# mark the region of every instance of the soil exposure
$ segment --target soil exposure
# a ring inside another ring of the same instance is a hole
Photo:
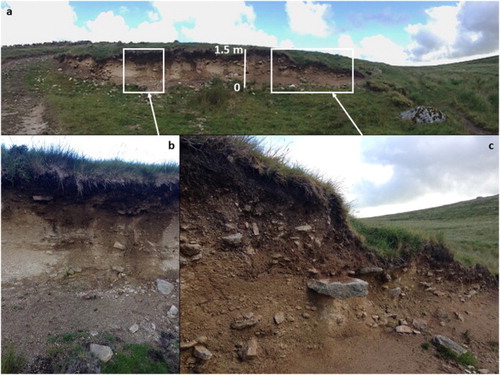
[[[90,355],[79,361],[74,358],[65,358],[54,367],[54,362],[62,359],[46,352],[51,339],[64,334],[70,337],[83,332],[89,335],[82,344],[86,352],[90,343],[110,345],[114,352],[123,343],[148,343],[161,352],[174,372],[178,365],[178,317],[175,312],[179,305],[178,274],[178,178],[154,185],[133,183],[122,180],[103,184],[98,181],[81,182],[71,177],[59,179],[56,171],[49,171],[28,184],[2,178],[2,349],[12,348],[27,359],[27,372],[51,372],[55,368],[71,372],[100,372],[98,361]],[[162,293],[158,288],[158,279],[171,286],[170,292]],[[110,342],[105,340],[110,334],[115,338]]]
[[[165,50],[165,68],[166,86],[172,86],[183,85],[191,87],[201,87],[208,83],[215,78],[223,80],[243,80],[244,63],[242,54],[216,55],[213,49],[202,49],[190,51],[179,48]],[[286,54],[278,53],[274,56],[273,73],[274,87],[295,91],[308,85],[319,86],[328,86],[331,91],[351,91],[352,77],[351,69],[334,68],[320,62],[310,63],[299,65],[291,60]],[[92,77],[118,85],[122,85],[123,68],[123,57],[115,57],[98,60],[88,55],[81,56],[61,55],[59,59],[60,67],[66,73],[85,78]],[[162,64],[157,54],[145,52],[127,52],[125,68],[126,83],[135,83],[145,91],[156,91],[161,90],[159,83],[162,79]],[[270,82],[270,50],[250,49],[247,54],[247,74],[246,79],[249,84],[256,84],[260,87]],[[362,78],[361,73],[355,72],[356,79]]]
[[[421,346],[437,335],[444,335],[467,347],[478,361],[478,368],[492,372],[498,370],[498,283],[484,268],[466,269],[452,260],[446,249],[429,244],[417,258],[384,260],[367,250],[347,222],[347,215],[339,196],[300,174],[287,175],[260,157],[242,141],[220,137],[181,137],[181,144],[181,272],[181,371],[211,373],[462,373],[471,369],[452,360],[440,358],[432,345],[427,351]],[[368,296],[338,299],[316,293],[308,288],[308,282],[314,279],[345,281],[357,278],[368,282]],[[404,326],[409,333],[396,333],[397,326]]]

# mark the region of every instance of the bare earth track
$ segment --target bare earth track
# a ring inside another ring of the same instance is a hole
[[[44,56],[40,57],[31,57],[13,60],[7,62],[2,64],[2,134],[9,134],[35,135],[42,134],[56,134],[57,130],[47,122],[44,116],[45,107],[43,103],[43,99],[35,94],[32,87],[28,87],[25,77],[33,66],[41,63],[53,60],[53,56]]]

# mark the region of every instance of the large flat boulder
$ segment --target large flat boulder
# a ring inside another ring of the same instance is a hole
[[[401,119],[410,120],[417,124],[427,123],[446,122],[446,116],[440,111],[434,108],[422,106],[417,107],[401,113],[399,116]]]
[[[362,297],[368,295],[368,282],[359,279],[346,277],[341,279],[320,279],[310,280],[307,284],[308,287],[318,293],[330,296],[339,299],[345,299],[355,297]]]
[[[450,339],[444,336],[440,335],[436,335],[436,336],[432,338],[431,342],[437,347],[444,347],[454,352],[458,355],[461,355],[467,352],[467,349],[466,349],[457,343]]]

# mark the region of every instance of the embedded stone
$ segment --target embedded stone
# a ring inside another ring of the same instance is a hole
[[[91,344],[90,347],[90,352],[94,355],[100,360],[104,362],[108,362],[112,357],[113,353],[112,349],[108,346],[101,345],[95,344]]]
[[[241,233],[237,233],[235,234],[223,237],[221,237],[222,241],[227,245],[233,246],[237,246],[241,244],[242,240],[242,235]]]
[[[206,361],[212,358],[213,355],[205,346],[201,345],[195,345],[193,350],[193,354],[195,357],[200,359]]]
[[[346,278],[338,280],[328,279],[310,280],[307,284],[308,287],[318,293],[330,296],[339,299],[345,299],[355,297],[363,297],[368,295],[368,282],[359,279],[346,277]]]

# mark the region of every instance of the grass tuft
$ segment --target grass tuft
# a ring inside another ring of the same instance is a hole
[[[4,374],[16,374],[21,373],[26,364],[26,359],[22,356],[17,354],[12,346],[6,347],[8,348],[3,348],[2,352],[1,371]]]
[[[149,344],[125,344],[122,351],[118,352],[110,361],[103,366],[103,373],[117,373],[126,374],[124,373],[136,374],[169,373],[169,369],[162,353],[154,349]]]

